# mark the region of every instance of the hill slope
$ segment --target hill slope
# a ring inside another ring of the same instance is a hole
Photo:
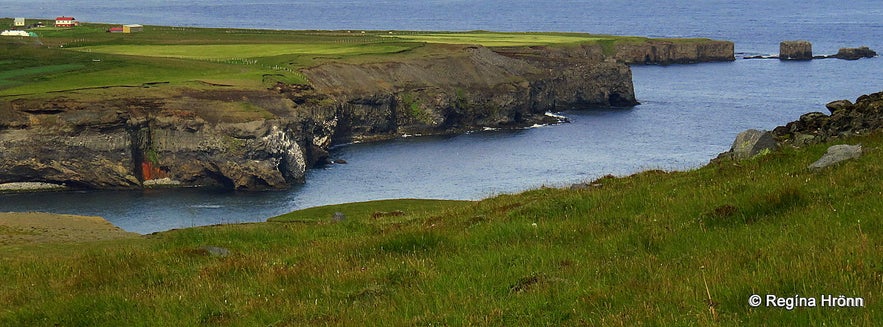
[[[838,141],[864,144],[866,156],[817,172],[805,168],[825,151],[828,144],[786,149],[742,162],[721,162],[688,172],[651,171],[624,178],[602,178],[583,190],[542,189],[475,202],[386,202],[331,207],[274,218],[273,222],[185,229],[145,236],[141,239],[64,245],[0,247],[0,304],[1,325],[108,325],[131,324],[187,325],[303,325],[308,324],[431,325],[747,325],[872,325],[883,318],[879,305],[883,291],[883,200],[881,134]],[[786,308],[747,305],[752,294],[792,297],[862,297],[864,308],[809,307]],[[344,211],[346,220],[333,223],[329,212]]]

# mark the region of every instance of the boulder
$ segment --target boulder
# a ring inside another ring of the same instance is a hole
[[[812,46],[811,42],[800,40],[798,41],[784,41],[780,43],[780,52],[779,56],[780,60],[809,60],[813,59]]]
[[[822,169],[846,160],[859,158],[862,154],[862,149],[861,145],[835,145],[828,148],[827,152],[818,160],[807,167],[810,169]]]
[[[853,105],[852,101],[846,100],[836,100],[838,101],[833,101],[826,104],[826,108],[833,114],[840,110],[844,109],[848,109],[852,107]]]
[[[858,48],[843,48],[839,49],[838,53],[832,56],[832,57],[840,59],[851,60],[855,60],[863,58],[872,58],[878,55],[877,53],[867,47],[863,46]]]
[[[214,246],[204,246],[200,248],[197,251],[203,254],[214,257],[226,257],[230,255],[230,250],[226,248]]]
[[[777,147],[777,143],[770,131],[762,131],[753,129],[749,129],[738,134],[731,148],[731,154],[733,159],[740,160],[750,158],[760,153],[765,150],[775,150]]]

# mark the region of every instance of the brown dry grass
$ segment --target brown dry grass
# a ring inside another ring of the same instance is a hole
[[[0,246],[7,245],[42,243],[77,242],[132,238],[138,237],[139,234],[127,232],[100,217],[29,212],[27,213],[0,213]]]

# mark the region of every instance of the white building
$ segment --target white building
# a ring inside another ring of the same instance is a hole
[[[55,26],[58,27],[74,27],[79,25],[79,23],[74,17],[60,16],[62,17],[57,17],[55,21]]]
[[[143,30],[143,26],[139,24],[130,24],[126,25],[123,25],[123,33],[127,33],[142,32]]]
[[[27,31],[13,30],[5,30],[1,32],[0,31],[0,36],[18,36],[29,37],[30,35]]]
[[[25,18],[24,18],[16,17],[18,18],[14,18],[14,26],[17,27],[23,27],[26,25]]]

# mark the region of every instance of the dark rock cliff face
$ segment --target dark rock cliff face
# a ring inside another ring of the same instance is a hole
[[[147,98],[99,101],[81,101],[59,98],[49,102],[20,100],[0,104],[0,183],[36,181],[66,185],[75,188],[124,189],[146,186],[219,186],[247,190],[285,187],[291,182],[302,181],[306,167],[303,152],[296,141],[297,134],[283,118],[265,119],[250,112],[237,116],[229,115],[236,110],[219,99],[193,98],[183,94],[159,99]],[[260,103],[266,108],[288,110],[286,101],[268,92],[236,92],[236,96],[250,96],[253,100],[241,100],[237,105]]]
[[[637,104],[631,80],[631,69],[623,62],[666,63],[730,60],[733,44],[679,45],[662,42],[643,48],[619,48],[616,57],[605,56],[602,46],[545,47],[490,49],[478,46],[452,46],[435,54],[364,63],[328,63],[301,71],[311,80],[311,85],[277,85],[267,90],[237,90],[217,86],[195,87],[161,87],[156,91],[121,92],[120,99],[116,94],[79,92],[52,99],[0,98],[0,184],[26,182],[61,184],[74,188],[131,189],[146,187],[218,186],[243,190],[278,189],[303,180],[307,167],[325,161],[331,144],[392,138],[407,134],[433,134],[456,133],[485,127],[510,128],[557,121],[545,112],[594,107],[625,107]]]
[[[630,69],[624,64],[613,62],[598,62],[580,58],[565,60],[524,60],[507,57],[482,47],[463,47],[450,56],[409,61],[365,64],[327,64],[302,71],[312,80],[313,88],[306,89],[279,90],[293,100],[321,94],[320,99],[302,104],[304,110],[321,113],[313,116],[324,118],[319,124],[324,133],[331,132],[333,142],[346,142],[395,137],[405,134],[428,134],[455,133],[483,127],[505,128],[530,125],[549,120],[544,112],[593,107],[630,106],[637,104],[632,86]]]
[[[634,64],[681,64],[707,62],[734,61],[734,42],[709,40],[703,41],[670,41],[652,40],[645,43],[625,43],[617,45],[615,58],[621,61]]]

